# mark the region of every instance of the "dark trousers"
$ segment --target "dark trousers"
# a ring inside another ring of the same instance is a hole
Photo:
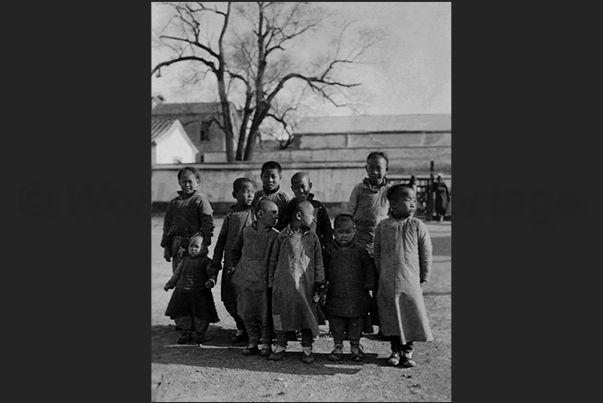
[[[361,335],[363,330],[365,317],[362,316],[351,318],[336,316],[328,316],[329,328],[333,336],[334,342],[337,345],[343,345],[343,342],[346,337],[349,339],[352,346],[358,346]]]
[[[191,333],[195,332],[201,335],[204,335],[208,329],[209,325],[209,321],[199,318],[195,318],[191,316],[185,316],[181,317],[177,317],[174,319],[177,326],[181,328],[183,332]]]
[[[314,337],[313,337],[311,329],[301,329],[302,338],[301,345],[303,347],[312,347]],[[286,331],[276,331],[276,345],[283,347],[287,347],[288,336]]]
[[[402,344],[399,336],[389,336],[391,346],[391,350],[394,352],[398,351],[405,352],[412,352],[413,350],[413,343],[412,341],[405,344]]]
[[[273,333],[271,324],[263,324],[259,321],[245,321],[245,325],[249,338],[249,345],[258,345],[261,340],[261,344],[271,345],[272,341]]]
[[[237,304],[236,300],[232,301],[228,301],[224,302],[224,305],[227,311],[235,321],[236,325],[237,330],[246,330],[245,322],[243,320],[238,314],[237,311]]]

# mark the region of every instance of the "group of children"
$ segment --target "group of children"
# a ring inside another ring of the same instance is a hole
[[[261,169],[262,189],[256,192],[250,178],[239,178],[234,181],[232,195],[237,201],[226,216],[216,242],[212,260],[207,256],[214,229],[211,204],[196,189],[201,179],[196,169],[187,166],[178,172],[179,196],[170,202],[165,218],[161,244],[166,261],[172,261],[173,275],[165,286],[165,291],[175,287],[165,314],[175,320],[177,329],[182,332],[178,343],[203,343],[209,324],[219,321],[211,291],[221,270],[221,295],[224,306],[235,321],[237,330],[231,343],[247,342],[243,355],[258,354],[274,361],[285,358],[288,341],[297,339],[295,335],[301,333],[302,361],[309,364],[315,361],[311,346],[326,318],[335,344],[327,359],[336,362],[343,360],[343,340],[349,340],[352,361],[362,362],[364,357],[360,342],[363,333],[372,333],[373,325],[378,325],[381,336],[390,342],[392,353],[388,360],[389,365],[407,367],[417,365],[412,359],[413,341],[433,341],[427,318],[421,287],[429,278],[431,267],[431,241],[426,227],[422,221],[414,217],[416,198],[413,188],[406,185],[390,185],[387,180],[388,160],[383,152],[371,152],[367,158],[366,169],[367,177],[352,189],[346,212],[335,217],[333,226],[324,205],[314,198],[309,173],[297,172],[291,179],[292,198],[279,184],[282,178],[280,163],[273,161],[266,162]]]

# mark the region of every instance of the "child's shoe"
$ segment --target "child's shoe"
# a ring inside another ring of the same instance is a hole
[[[332,352],[327,358],[329,360],[334,362],[338,362],[343,360],[343,346],[339,345],[336,345],[334,350]]]
[[[416,366],[416,362],[412,359],[412,352],[403,352],[401,361],[400,365],[403,367],[408,368]]]
[[[308,355],[304,352],[302,352],[302,362],[307,363],[305,364],[310,364],[314,363],[315,359],[313,354],[311,351],[309,355]]]
[[[248,335],[246,331],[244,334],[232,336],[231,343],[236,344],[248,341]]]
[[[355,362],[362,362],[364,358],[364,356],[362,351],[359,347],[357,351],[353,351],[356,349],[352,349],[351,352],[351,360]]]
[[[265,357],[267,357],[271,355],[272,353],[272,349],[270,347],[266,348],[263,347],[260,351],[260,356]]]
[[[399,365],[401,360],[401,356],[400,352],[396,351],[397,352],[392,352],[387,362],[389,366],[397,366]]]
[[[188,343],[191,339],[191,334],[188,332],[183,332],[177,342],[179,344],[184,344]]]
[[[242,354],[246,356],[250,356],[255,354],[259,352],[259,350],[257,346],[247,346],[242,352]]]
[[[286,352],[287,351],[283,350],[279,352],[274,352],[269,355],[268,358],[269,360],[276,361],[280,360],[285,357]]]
[[[199,345],[205,342],[206,340],[206,336],[203,334],[199,334],[201,333],[194,332],[192,335],[192,340],[195,344],[199,344]]]

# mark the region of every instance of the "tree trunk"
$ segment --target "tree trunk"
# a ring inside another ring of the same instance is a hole
[[[224,81],[224,72],[218,71],[216,75],[217,77],[221,108],[226,146],[226,152],[227,162],[235,162],[234,141],[234,133],[230,111],[230,105],[227,98]]]

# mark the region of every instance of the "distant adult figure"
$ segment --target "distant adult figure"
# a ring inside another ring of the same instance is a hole
[[[436,214],[438,221],[442,222],[444,219],[449,201],[450,201],[450,195],[447,186],[443,180],[442,174],[438,174],[437,178],[433,185],[433,190],[435,193],[435,208]]]
[[[408,186],[412,188],[416,195],[417,190],[417,186],[416,179],[415,175],[411,175],[411,176],[409,180]]]

